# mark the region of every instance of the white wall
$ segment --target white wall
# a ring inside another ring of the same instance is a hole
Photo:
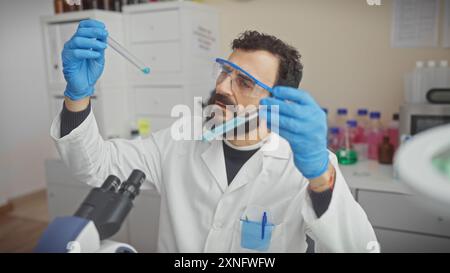
[[[53,13],[53,0],[0,0],[0,137],[0,201],[28,193],[45,186],[44,159],[48,157],[51,152],[51,142],[49,136],[49,115],[45,79],[43,50],[39,17]]]
[[[403,76],[405,72],[412,70],[417,60],[436,59],[450,59],[450,49],[395,49],[390,47],[390,40],[392,12],[392,0],[382,0],[382,7],[368,6],[365,0],[205,0],[205,2],[218,8],[221,13],[221,33],[222,51],[225,57],[229,53],[231,40],[246,29],[253,29],[275,35],[296,47],[302,55],[304,66],[304,78],[300,86],[311,92],[320,104],[333,110],[341,106],[346,106],[353,110],[361,106],[381,110],[384,114],[385,121],[395,113],[403,99]]]

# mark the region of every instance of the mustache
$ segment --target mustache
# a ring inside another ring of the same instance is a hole
[[[217,104],[218,103],[225,106],[230,105],[236,105],[236,103],[231,97],[218,93],[215,90],[211,92],[211,95],[207,102],[204,106]]]

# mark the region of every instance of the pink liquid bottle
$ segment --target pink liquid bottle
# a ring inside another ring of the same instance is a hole
[[[356,131],[355,143],[367,143],[367,131],[369,123],[368,113],[368,109],[358,109],[357,114],[356,120],[358,125]]]
[[[390,144],[392,144],[394,148],[394,152],[396,151],[399,145],[399,115],[400,114],[396,113],[394,115],[393,113],[393,118],[389,125],[387,132],[387,134],[389,138]]]
[[[383,135],[383,131],[380,119],[381,115],[380,112],[371,112],[370,115],[370,124],[367,136],[368,150],[368,158],[372,160],[378,160],[378,147],[381,142]]]

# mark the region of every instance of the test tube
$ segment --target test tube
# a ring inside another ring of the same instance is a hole
[[[150,68],[144,64],[133,55],[126,49],[121,45],[114,39],[112,37],[108,36],[107,42],[110,47],[112,48],[126,59],[132,64],[138,68],[139,70],[145,74],[149,74],[150,72]]]
[[[210,142],[218,137],[223,135],[228,132],[240,126],[241,126],[247,122],[253,121],[256,118],[258,118],[258,111],[255,111],[250,113],[251,114],[247,117],[243,116],[238,116],[218,126],[211,130],[205,131],[202,136],[202,141],[206,142]]]

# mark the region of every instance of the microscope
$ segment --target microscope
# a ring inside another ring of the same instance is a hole
[[[41,237],[35,249],[36,253],[136,253],[137,251],[131,246],[127,244],[112,241],[107,239],[114,235],[120,228],[126,217],[133,207],[133,201],[139,193],[140,188],[145,179],[145,174],[139,170],[133,170],[128,179],[122,183],[119,178],[113,175],[108,176],[101,187],[92,189],[73,216],[56,217],[49,225]]]

